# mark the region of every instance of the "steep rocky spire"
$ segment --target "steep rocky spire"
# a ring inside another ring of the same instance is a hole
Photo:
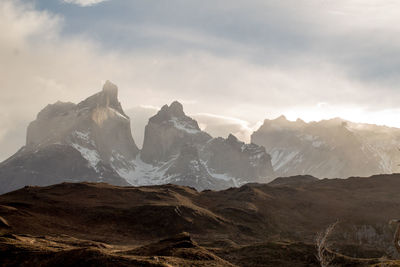
[[[111,82],[107,80],[103,86],[102,94],[105,101],[106,106],[109,106],[110,104],[114,104],[118,103],[118,87],[114,84]]]
[[[185,114],[183,110],[183,106],[180,102],[176,101],[173,101],[169,107],[169,109],[170,111],[173,116],[180,117],[185,116]]]

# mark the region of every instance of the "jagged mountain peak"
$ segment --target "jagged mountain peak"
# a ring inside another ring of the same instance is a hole
[[[0,179],[4,184],[4,188],[11,189],[28,184],[37,185],[42,185],[65,181],[107,181],[112,183],[124,185],[129,184],[119,174],[116,167],[129,166],[136,157],[139,151],[132,137],[129,118],[125,114],[118,100],[118,91],[117,86],[108,81],[104,85],[101,91],[89,97],[77,105],[69,102],[57,102],[47,106],[38,114],[37,119],[30,123],[27,130],[26,146],[15,154],[2,167],[4,176],[0,170]],[[13,181],[5,181],[6,176],[13,177]],[[57,164],[67,166],[67,168],[60,168]],[[16,165],[22,165],[20,169],[15,170]]]
[[[202,132],[198,125],[197,121],[193,119],[185,114],[183,109],[183,105],[177,101],[173,101],[170,105],[164,105],[158,112],[158,113],[149,119],[149,124],[157,125],[166,129],[172,128],[184,134],[195,135],[199,134],[202,135],[206,135],[210,138],[212,137],[204,132]]]
[[[191,185],[200,190],[209,188],[218,189],[256,181],[263,182],[267,181],[273,176],[273,172],[269,157],[264,148],[253,144],[245,144],[232,134],[225,138],[220,137],[214,138],[199,129],[197,122],[184,114],[182,105],[175,101],[170,106],[166,105],[154,116],[150,119],[145,129],[144,145],[140,156],[144,163],[162,166],[170,166],[165,174],[169,182],[179,184]]]
[[[232,134],[229,134],[227,140],[229,142],[238,142],[238,141],[237,137]]]
[[[160,123],[161,122],[168,121],[172,119],[176,119],[183,120],[192,121],[192,124],[196,124],[197,126],[197,123],[193,123],[194,121],[184,113],[183,105],[177,101],[173,101],[169,106],[166,104],[160,109],[156,115],[150,118],[151,121]]]
[[[172,156],[178,155],[182,146],[186,143],[197,144],[203,143],[212,138],[210,135],[202,131],[199,127],[197,121],[188,116],[184,113],[182,104],[174,100],[169,106],[165,105],[159,110],[157,114],[150,118],[149,122],[146,126],[143,147],[141,157],[143,161],[149,163],[159,161],[166,161]]]
[[[173,115],[177,117],[185,116],[185,114],[183,110],[183,106],[180,102],[176,101],[174,101],[170,104],[169,109],[172,114]]]
[[[102,97],[102,101],[104,101],[105,99],[105,105],[108,106],[115,107],[118,111],[123,112],[119,101],[118,100],[118,87],[114,84],[111,82],[107,80],[103,86],[102,93],[101,91]],[[102,103],[103,105],[104,103],[104,102]]]
[[[274,120],[274,121],[283,122],[287,122],[288,121],[286,117],[287,116],[282,115],[280,116],[275,119]]]
[[[289,120],[283,115],[279,115],[281,116],[274,118],[276,119],[265,119],[263,125],[289,125],[295,123],[295,122]]]
[[[103,92],[104,92],[110,95],[115,97],[116,99],[117,97],[118,91],[118,87],[113,83],[108,80],[107,80],[103,86]]]
[[[305,125],[307,123],[305,121],[300,118],[297,118],[296,121],[297,124],[301,125]]]
[[[78,104],[78,109],[87,109],[92,110],[98,108],[110,108],[116,111],[125,117],[128,118],[128,117],[124,112],[120,103],[118,99],[118,87],[110,81],[106,81],[101,91],[89,97],[83,101]]]
[[[247,144],[237,139],[234,135],[230,134],[227,139],[219,137],[211,140],[207,143],[204,151],[208,151],[205,155],[205,160],[208,164],[209,170],[213,173],[224,173],[230,177],[235,177],[235,184],[243,184],[250,181],[255,182],[266,182],[274,175],[271,163],[271,159],[264,147],[253,144]]]
[[[287,120],[287,118],[283,115],[275,119],[265,119],[264,122],[257,131],[269,131],[273,130],[274,131],[278,130],[280,131],[289,130],[293,128],[303,127],[306,123],[296,120],[298,121],[293,121]]]

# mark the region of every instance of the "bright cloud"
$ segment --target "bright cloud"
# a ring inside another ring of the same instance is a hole
[[[108,0],[63,0],[64,2],[69,3],[76,4],[82,6],[89,6],[97,4]]]

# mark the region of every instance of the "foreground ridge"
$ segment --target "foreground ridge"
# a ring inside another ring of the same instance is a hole
[[[146,186],[146,187],[118,187],[104,183],[63,183],[49,187],[28,187],[0,196],[0,215],[11,227],[5,235],[32,235],[33,237],[41,235],[58,236],[67,235],[78,239],[97,240],[105,244],[113,244],[118,246],[137,246],[167,238],[187,231],[199,246],[204,248],[220,258],[232,263],[243,261],[243,258],[248,252],[261,253],[260,251],[280,250],[283,247],[298,249],[305,256],[298,260],[315,265],[315,235],[337,220],[340,221],[330,238],[332,252],[338,260],[365,264],[378,261],[370,258],[396,257],[396,252],[393,244],[393,230],[389,224],[390,218],[397,217],[400,202],[397,189],[400,186],[400,174],[375,176],[369,178],[348,178],[349,179],[315,180],[308,177],[279,178],[279,183],[274,182],[270,184],[248,184],[238,188],[225,189],[224,191],[203,191],[201,193],[192,188],[177,185]],[[151,248],[134,251],[143,253]],[[273,257],[270,253],[263,258]],[[260,244],[258,252],[254,248]],[[289,179],[286,184],[282,180]],[[293,257],[287,261],[294,261]],[[161,252],[154,253],[160,256]],[[273,242],[268,245],[265,242]],[[351,265],[351,266],[363,266],[363,265]]]

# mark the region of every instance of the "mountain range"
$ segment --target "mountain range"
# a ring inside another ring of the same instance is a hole
[[[59,101],[49,105],[39,112],[36,119],[30,123],[27,129],[26,144],[12,156],[0,164],[0,193],[8,192],[28,185],[48,185],[63,182],[103,182],[123,186],[132,185],[136,186],[165,184],[169,183],[188,186],[201,190],[209,189],[218,190],[240,186],[247,183],[267,183],[278,177],[301,175],[310,175],[320,178],[344,178],[354,176],[366,176],[399,172],[400,152],[400,129],[374,125],[355,123],[338,118],[334,119],[307,123],[301,120],[289,121],[283,116],[273,120],[266,119],[259,129],[251,134],[251,144],[246,144],[230,133],[227,138],[215,137],[200,129],[198,122],[186,114],[181,103],[175,101],[160,108],[157,113],[150,117],[144,130],[143,143],[140,150],[132,137],[131,125],[136,125],[124,111],[119,101],[117,86],[107,80],[102,90],[77,104]],[[133,127],[133,131],[141,131]]]
[[[265,120],[262,126],[251,135],[251,142],[264,146],[272,159],[272,164],[277,176],[288,176],[306,174],[321,178],[345,178],[353,176],[367,176],[379,174],[388,174],[400,172],[400,154],[399,150],[400,144],[400,129],[361,123],[355,123],[338,118],[316,122],[307,123],[299,119],[291,122],[282,116],[274,120]]]
[[[400,174],[382,174],[366,178],[349,176],[368,176],[375,173],[390,173],[398,171],[400,130],[388,127],[354,123],[340,119],[306,123],[302,120],[290,121],[283,116],[273,120],[265,120],[263,125],[253,133],[249,145],[231,134],[226,137],[214,137],[200,128],[198,122],[185,113],[182,104],[176,101],[162,107],[149,118],[144,130],[143,143],[140,149],[132,136],[131,121],[119,102],[117,86],[107,80],[101,91],[78,103],[58,102],[46,106],[28,126],[25,145],[11,157],[0,164],[0,261],[5,266],[14,266],[23,263],[44,266],[103,266],[321,266],[322,262],[316,256],[316,235],[330,229],[328,246],[321,255],[331,259],[334,266],[400,266],[398,261],[387,259],[400,257],[393,243],[394,224],[388,224],[398,218]]]
[[[11,191],[27,185],[48,185],[63,182],[77,182],[82,181],[110,183],[116,185],[148,185],[172,183],[194,187],[198,190],[211,189],[222,189],[237,186],[251,182],[269,182],[274,176],[270,157],[266,152],[264,147],[253,144],[245,144],[232,135],[225,138],[214,138],[200,129],[197,122],[185,114],[182,105],[176,101],[169,105],[165,105],[149,120],[145,130],[143,147],[140,151],[133,139],[130,126],[130,119],[125,113],[118,99],[118,87],[107,80],[100,92],[87,98],[78,104],[59,102],[46,106],[29,125],[27,131],[26,145],[10,158],[0,164],[0,193]]]

